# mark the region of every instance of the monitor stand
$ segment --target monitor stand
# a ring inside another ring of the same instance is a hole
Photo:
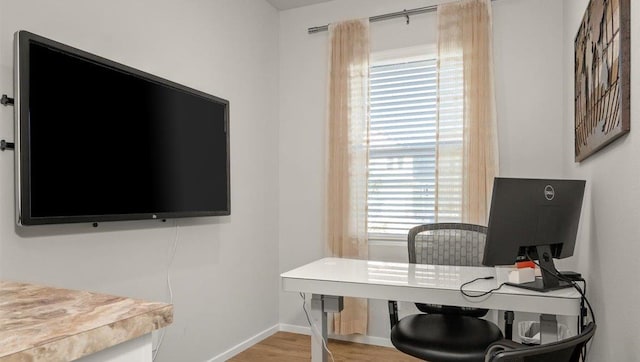
[[[542,277],[536,277],[535,281],[521,284],[511,283],[507,282],[505,285],[526,289],[543,292],[573,287],[573,284],[560,280],[549,271],[556,271],[553,260],[551,250],[549,245],[544,245],[542,246],[536,246],[536,253],[540,266]]]

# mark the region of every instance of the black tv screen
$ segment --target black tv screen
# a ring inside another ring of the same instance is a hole
[[[224,215],[230,214],[229,137],[229,102],[225,100],[21,30],[16,35],[16,134],[18,223],[24,225]]]

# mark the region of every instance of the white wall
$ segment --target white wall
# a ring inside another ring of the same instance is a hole
[[[587,0],[564,0],[563,5],[564,29],[563,34],[564,118],[565,169],[567,177],[587,179],[587,189],[577,247],[577,269],[586,273],[588,281],[588,296],[595,309],[598,325],[589,360],[594,361],[636,361],[640,355],[640,345],[638,341],[638,329],[640,318],[637,308],[640,292],[638,285],[637,261],[640,254],[640,244],[637,239],[640,234],[640,209],[637,204],[640,199],[640,165],[637,160],[640,153],[640,141],[637,121],[639,117],[640,93],[637,88],[640,80],[640,56],[638,45],[640,30],[640,8],[635,0],[631,0],[631,133],[616,141],[579,164],[573,162],[574,90],[574,39],[588,2]]]
[[[277,324],[278,300],[277,202],[278,12],[265,1],[245,0],[137,0],[88,1],[0,0],[0,91],[12,95],[12,41],[15,30],[25,29],[186,85],[231,100],[231,217],[179,219],[179,244],[171,271],[175,298],[175,322],[169,327],[159,361],[204,361]],[[110,293],[154,300],[168,300],[165,278],[169,245],[174,239],[174,220],[165,224],[150,221],[105,223],[94,229],[89,224],[36,227],[17,229],[14,221],[13,152],[0,152],[0,277]],[[12,107],[0,107],[0,138],[13,139]],[[66,99],[60,107],[73,107],[73,99]]]
[[[500,175],[508,177],[561,177],[563,163],[562,158],[562,69],[560,55],[562,51],[562,3],[556,0],[495,0],[493,4],[495,78],[500,154]]]
[[[443,1],[407,0],[398,1],[370,0],[352,0],[331,2],[280,12],[280,161],[279,181],[280,270],[285,271],[323,256],[323,203],[324,197],[326,76],[327,68],[327,33],[307,34],[307,28],[340,20],[370,16],[434,4]],[[563,164],[562,109],[562,3],[556,0],[499,0],[494,3],[494,44],[501,175],[506,176],[561,177]],[[371,24],[371,40],[372,52],[435,43],[436,39],[436,14],[424,14],[412,17],[409,27],[400,19]],[[280,293],[280,322],[303,327],[306,323],[301,310],[299,296],[289,293]],[[386,303],[382,301],[371,301],[369,335],[386,339],[389,331]],[[406,246],[394,247],[383,245],[370,246],[370,259],[406,259]]]

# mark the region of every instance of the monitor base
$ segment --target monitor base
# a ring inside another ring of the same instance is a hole
[[[531,282],[523,283],[519,284],[515,283],[506,282],[505,285],[531,290],[542,292],[546,292],[561,289],[574,287],[572,284],[564,281],[558,281],[558,285],[545,286],[543,282],[543,277],[536,277],[535,281]]]

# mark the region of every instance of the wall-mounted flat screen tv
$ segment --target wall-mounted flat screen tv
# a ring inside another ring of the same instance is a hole
[[[28,32],[19,30],[15,37],[16,191],[17,223],[24,225],[230,215],[229,106],[228,101]]]

